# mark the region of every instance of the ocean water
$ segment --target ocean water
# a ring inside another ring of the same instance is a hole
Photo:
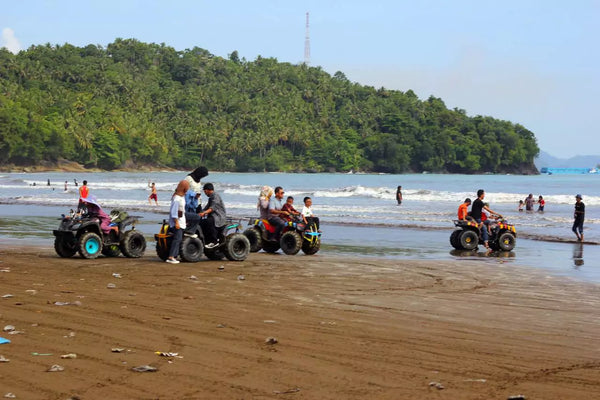
[[[600,282],[600,271],[595,271],[593,265],[600,267],[600,245],[572,243],[575,237],[571,230],[575,194],[581,193],[586,207],[585,234],[587,242],[596,243],[600,242],[600,175],[554,175],[520,176],[513,175],[361,174],[216,173],[212,172],[204,181],[213,183],[225,202],[229,216],[257,216],[256,203],[261,185],[282,186],[287,194],[294,196],[296,208],[301,208],[303,196],[313,197],[313,209],[323,223],[323,253],[418,259],[471,259],[473,254],[453,253],[448,241],[458,206],[467,196],[474,200],[478,189],[484,189],[491,209],[500,213],[516,226],[518,238],[515,250],[502,261],[548,269],[555,273]],[[139,228],[149,237],[158,230],[158,224],[167,215],[171,195],[176,185],[188,172],[171,172],[141,173],[117,172],[91,173],[0,173],[0,240],[5,242],[31,240],[52,243],[52,230],[57,226],[60,215],[77,206],[78,195],[72,179],[87,180],[90,191],[107,211],[117,207],[145,217]],[[544,213],[517,212],[518,201],[529,194],[545,196],[546,208]],[[158,189],[159,206],[150,205],[146,199],[150,193],[148,181],[155,182]],[[404,201],[401,206],[396,206],[395,195],[397,185],[402,185]]]

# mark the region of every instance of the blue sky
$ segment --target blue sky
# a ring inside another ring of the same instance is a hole
[[[424,99],[432,95],[442,98],[448,107],[465,109],[469,115],[487,115],[520,123],[535,133],[541,149],[559,157],[600,153],[600,140],[596,114],[600,112],[600,54],[597,41],[600,36],[600,0],[577,0],[570,2],[551,0],[492,1],[443,0],[401,1],[307,0],[302,2],[254,0],[221,2],[198,0],[152,1],[14,0],[0,6],[0,45],[15,51],[37,44],[106,45],[119,37],[166,44],[180,50],[197,46],[223,57],[235,50],[249,61],[260,55],[294,63],[304,60],[305,12],[310,12],[311,65],[320,66],[331,74],[341,70],[351,80],[362,84],[405,91],[411,89]]]

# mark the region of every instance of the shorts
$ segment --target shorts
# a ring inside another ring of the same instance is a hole
[[[149,198],[150,200],[154,199],[153,200],[157,201],[157,194],[154,193],[150,195]]]

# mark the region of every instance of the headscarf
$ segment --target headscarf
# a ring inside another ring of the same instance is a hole
[[[268,203],[270,199],[270,197],[274,194],[273,189],[269,186],[266,185],[261,188],[261,190],[260,194],[258,198],[257,209],[260,209],[261,205],[261,204]]]
[[[205,166],[200,166],[193,171],[189,174],[187,175],[191,176],[196,183],[200,183],[201,179],[207,176],[208,176],[208,170]]]
[[[189,188],[189,182],[185,180],[183,180],[179,182],[176,189],[174,193],[174,195],[178,195],[182,197],[184,197]]]

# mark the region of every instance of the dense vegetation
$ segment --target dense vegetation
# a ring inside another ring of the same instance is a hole
[[[323,171],[365,170],[385,172],[427,171],[438,172],[531,172],[538,149],[534,134],[520,125],[483,116],[468,117],[463,109],[449,110],[440,98],[431,97],[423,102],[413,93],[374,88],[350,82],[341,71],[330,75],[318,67],[280,63],[276,59],[259,57],[253,61],[241,60],[236,50],[226,60],[200,48],[178,51],[163,44],[146,44],[133,39],[118,39],[106,47],[91,45],[81,48],[67,44],[34,46],[16,55],[0,48],[0,164],[28,165],[63,159],[79,162],[88,167],[111,169],[144,165],[189,168],[204,164],[211,168],[231,170],[294,170]]]

